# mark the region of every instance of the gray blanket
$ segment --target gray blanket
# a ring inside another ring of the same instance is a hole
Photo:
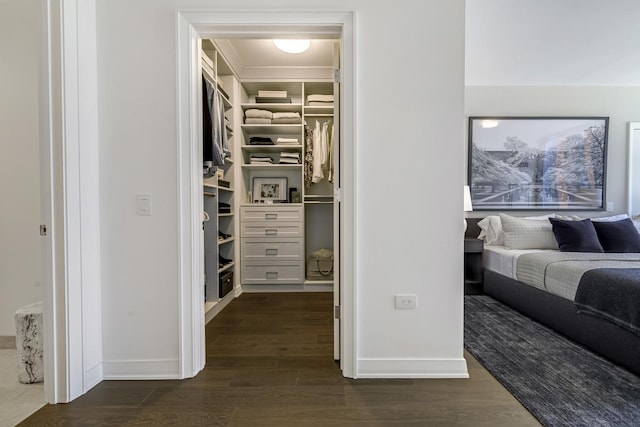
[[[586,271],[580,280],[574,302],[579,312],[604,318],[640,336],[640,268],[621,269],[617,268],[600,268]]]

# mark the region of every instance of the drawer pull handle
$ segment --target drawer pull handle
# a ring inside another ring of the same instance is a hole
[[[265,250],[267,256],[276,256],[278,252],[278,249],[276,248],[266,248],[266,252]]]
[[[278,215],[278,213],[265,213],[265,219],[277,219]]]
[[[268,235],[277,235],[278,231],[277,229],[265,229],[265,234]]]
[[[269,279],[277,279],[278,275],[278,272],[266,272],[266,278]]]

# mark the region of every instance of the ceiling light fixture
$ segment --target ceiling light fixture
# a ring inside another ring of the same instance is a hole
[[[306,51],[310,46],[310,40],[306,39],[274,39],[273,42],[276,47],[282,51],[288,53],[301,53]]]
[[[481,125],[484,128],[490,128],[497,127],[499,123],[497,120],[482,120]]]

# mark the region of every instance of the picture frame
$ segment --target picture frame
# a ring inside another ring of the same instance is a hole
[[[605,209],[606,169],[608,130],[609,117],[504,117],[484,116],[480,117],[469,117],[468,132],[468,183],[470,187],[473,210],[585,210],[596,211]]]
[[[287,187],[288,182],[286,177],[253,177],[253,187],[252,191],[253,203],[286,203],[288,194]]]

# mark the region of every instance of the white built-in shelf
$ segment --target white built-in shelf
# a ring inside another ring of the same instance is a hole
[[[218,273],[221,273],[226,271],[232,268],[235,264],[236,263],[233,262],[226,264],[221,268],[218,269]]]
[[[231,237],[223,240],[218,240],[218,246],[223,245],[231,242],[235,240],[233,239],[235,238]]]
[[[218,217],[232,217],[235,215],[232,213],[220,213],[219,212]]]
[[[241,166],[242,168],[249,169],[274,169],[285,170],[287,169],[292,170],[296,170],[302,168],[303,164],[246,164]]]
[[[297,145],[276,144],[274,145],[244,145],[241,147],[244,151],[249,152],[280,152],[289,150],[296,151],[300,151],[303,147],[301,144]]]
[[[231,192],[235,191],[231,188],[222,186],[219,186],[217,187],[219,191]]]
[[[334,203],[333,200],[327,200],[323,201],[315,200],[306,200],[305,199],[304,204],[332,204]]]
[[[203,182],[203,186],[207,188],[211,188],[214,189],[218,187],[214,184],[206,182]]]
[[[328,115],[333,116],[334,108],[333,106],[305,106],[304,109],[304,113],[306,116],[311,115]]]
[[[205,191],[203,193],[204,196],[211,197],[216,197],[216,194],[214,193],[209,192]]]
[[[253,109],[257,109],[266,110],[273,112],[302,112],[302,104],[298,103],[244,103],[241,105],[243,110]]]
[[[256,135],[263,134],[273,135],[277,134],[284,135],[300,135],[302,131],[302,124],[244,124],[240,126],[244,132],[248,135]]]

